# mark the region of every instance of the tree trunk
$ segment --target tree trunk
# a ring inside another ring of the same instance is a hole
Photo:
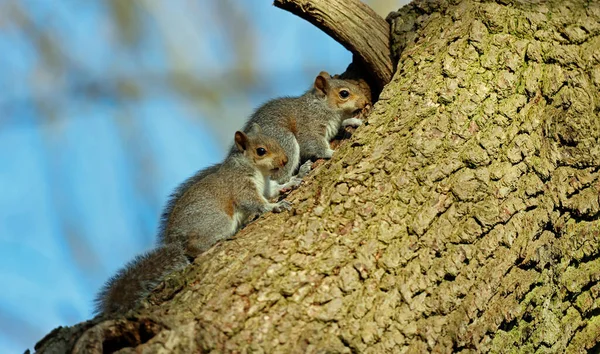
[[[289,196],[295,207],[293,213],[270,214],[249,225],[233,240],[217,245],[150,295],[145,308],[120,320],[106,321],[98,319],[73,327],[56,330],[35,347],[42,352],[69,350],[85,353],[123,348],[120,353],[188,352],[241,353],[334,353],[505,352],[513,350],[574,353],[599,350],[600,325],[600,3],[580,0],[478,2],[477,1],[418,1],[387,17],[392,29],[392,47],[399,64],[393,79],[384,89],[365,126],[358,129],[352,139],[338,148],[333,159],[314,171],[306,184]]]

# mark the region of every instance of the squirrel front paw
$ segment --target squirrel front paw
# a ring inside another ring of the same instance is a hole
[[[297,176],[293,176],[287,184],[286,182],[286,187],[290,188],[294,188],[299,186],[301,184],[302,180],[303,179]]]
[[[300,179],[304,178],[307,174],[311,171],[313,163],[311,160],[307,160],[303,165],[301,165],[297,174],[296,177]]]
[[[286,200],[282,200],[277,203],[275,203],[273,207],[272,212],[277,213],[283,212],[285,210],[291,210],[292,206],[292,203]]]
[[[363,124],[362,120],[352,117],[354,118],[345,119],[342,123],[342,127],[346,127],[349,126],[357,128]]]
[[[314,156],[318,159],[331,159],[333,155],[334,152],[335,151],[330,148],[326,149],[328,150],[322,151],[324,152],[320,154],[316,156]]]

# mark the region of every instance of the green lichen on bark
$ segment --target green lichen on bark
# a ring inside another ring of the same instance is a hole
[[[423,140],[415,143],[411,162],[426,172],[418,184],[428,180],[442,193],[449,193],[454,203],[433,218],[420,240],[447,261],[460,249],[467,261],[442,278],[444,272],[437,271],[437,290],[423,284],[415,291],[428,293],[433,305],[446,279],[451,279],[456,292],[444,293],[453,306],[444,305],[442,315],[448,318],[436,333],[434,321],[425,320],[423,329],[437,334],[431,337],[420,335],[430,349],[504,352],[508,351],[575,352],[587,350],[598,344],[598,338],[597,287],[598,281],[599,233],[600,99],[597,72],[600,62],[600,6],[592,2],[541,2],[534,4],[511,2],[511,6],[490,2],[481,3],[464,1],[453,5],[429,2],[405,8],[390,17],[400,39],[399,65],[400,87],[387,91],[398,114],[423,107],[436,107],[435,119],[425,119],[415,124],[410,114],[402,114],[408,137]],[[419,31],[413,50],[405,42],[406,32]],[[463,162],[449,173],[437,172],[447,166],[449,160]],[[417,277],[425,278],[436,268],[430,267]],[[440,141],[433,141],[434,149],[421,147],[437,137]],[[419,235],[424,228],[414,228]],[[421,267],[427,269],[421,256]]]
[[[391,83],[384,89],[366,125],[358,129],[351,142],[341,145],[332,159],[309,176],[307,184],[290,195],[295,210],[290,214],[269,215],[246,227],[235,239],[215,246],[154,293],[136,316],[151,319],[162,326],[158,334],[134,348],[122,348],[121,353],[178,351],[295,353],[532,352],[583,352],[599,345],[600,325],[600,7],[597,1],[512,1],[485,2],[467,1],[418,1],[389,16],[398,69]]]

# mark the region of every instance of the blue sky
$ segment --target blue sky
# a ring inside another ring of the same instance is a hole
[[[0,130],[0,282],[4,288],[0,293],[0,353],[22,353],[53,328],[62,325],[71,325],[92,317],[92,302],[98,289],[125,262],[153,246],[161,208],[173,188],[197,170],[220,160],[234,132],[260,103],[277,96],[302,94],[320,70],[341,73],[352,59],[349,52],[308,23],[272,6],[269,1],[229,0],[234,11],[229,20],[245,19],[249,28],[230,26],[218,13],[217,1],[178,1],[168,2],[138,1],[139,24],[136,41],[130,42],[119,40],[119,29],[105,1],[6,0],[0,7]],[[197,85],[209,89],[205,94],[188,95],[164,78],[173,72],[194,78]],[[243,35],[252,35],[248,58],[242,58],[230,41]],[[55,53],[46,58],[34,36],[35,31],[49,35]],[[144,93],[120,94],[128,91],[124,82],[134,82]],[[238,83],[237,77],[244,73],[244,65],[251,67],[252,79]],[[30,19],[22,23],[16,20],[14,4]],[[62,64],[52,63],[52,55],[58,56]],[[36,31],[24,30],[30,25]]]

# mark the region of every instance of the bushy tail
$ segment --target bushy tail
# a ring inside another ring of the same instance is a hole
[[[95,313],[112,314],[120,313],[122,314],[132,309],[154,289],[168,274],[184,268],[189,262],[181,246],[176,244],[163,245],[137,257],[122,268],[113,277],[108,280],[99,293],[95,301],[96,304]]]

